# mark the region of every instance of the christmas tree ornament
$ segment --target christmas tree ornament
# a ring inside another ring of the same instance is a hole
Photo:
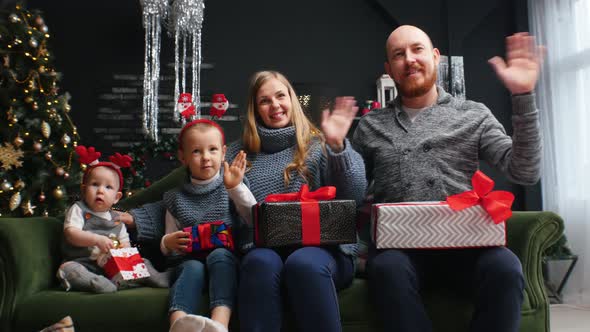
[[[201,31],[204,18],[204,0],[177,0],[172,3],[169,28],[174,35],[175,45],[175,90],[174,95],[177,100],[181,91],[191,91],[196,112],[196,119],[201,118],[200,109],[200,83],[201,57]],[[187,52],[190,56],[191,64],[191,90],[187,90],[186,85],[186,80]],[[174,120],[178,121],[177,115],[181,112],[176,111]]]
[[[38,68],[38,72],[41,73],[45,73],[46,69],[46,68],[45,66],[41,66]]]
[[[38,43],[36,39],[32,38],[29,41],[29,45],[34,48],[36,48],[38,45]]]
[[[225,113],[229,107],[229,102],[227,98],[226,98],[224,94],[214,94],[212,97],[212,105],[210,111],[210,115],[213,119],[213,117],[221,118]]]
[[[55,170],[55,174],[58,176],[63,176],[65,174],[65,170],[61,167],[57,167]]]
[[[46,34],[49,30],[47,26],[45,25],[44,25],[40,27],[40,31]],[[45,35],[47,39],[50,36]]]
[[[12,124],[16,124],[18,122],[18,118],[17,117],[12,111],[8,111],[7,114],[7,120]]]
[[[69,144],[71,142],[71,138],[66,134],[64,134],[61,139],[61,142],[65,145]]]
[[[48,211],[46,210],[44,210],[44,212],[42,214],[43,217],[48,217],[49,215]]]
[[[71,175],[67,172],[66,171],[63,175],[64,179],[66,179],[67,180],[70,176]]]
[[[143,94],[143,115],[142,122],[144,130],[152,140],[158,142],[158,93],[159,87],[160,65],[161,29],[161,21],[166,17],[168,8],[168,0],[139,0],[142,6],[143,16],[143,24],[145,31],[145,48],[144,71]]]
[[[44,20],[41,16],[37,16],[35,19],[35,24],[38,26],[43,26],[44,24]]]
[[[4,146],[0,146],[0,163],[2,164],[2,168],[7,171],[13,168],[17,168],[22,167],[22,163],[23,163],[20,159],[24,157],[24,153],[22,150],[16,149],[12,144],[4,142]]]
[[[45,159],[47,160],[51,160],[52,158],[53,157],[51,152],[49,151],[45,153]]]
[[[6,180],[4,180],[0,186],[0,188],[1,190],[6,192],[11,190],[12,188],[12,184]]]
[[[26,98],[24,99],[26,103],[32,103],[34,101],[33,97],[29,96],[26,96],[28,97],[24,97]]]
[[[33,110],[36,110],[34,111],[38,110],[39,107],[37,102],[35,100],[32,104],[32,106],[31,106]]]
[[[26,186],[25,182],[22,180],[20,179],[15,182],[14,187],[17,190],[21,190],[25,188]]]
[[[46,122],[44,120],[41,124],[41,132],[44,138],[45,136],[46,140],[51,134],[51,126]]]
[[[21,196],[20,192],[15,192],[10,198],[9,203],[9,207],[10,211],[14,211],[20,204],[22,199]]]
[[[40,152],[42,148],[42,144],[39,142],[34,142],[33,145],[33,150],[36,152]]]
[[[37,207],[32,205],[30,200],[26,200],[21,206],[22,211],[25,216],[30,216],[34,214],[34,209]]]
[[[63,198],[64,194],[64,193],[61,187],[59,186],[53,190],[53,194],[52,192],[54,198],[59,199]]]
[[[9,15],[9,21],[12,23],[17,23],[21,21],[21,20],[18,16],[17,14],[13,13]]]
[[[192,95],[189,93],[182,93],[179,97],[178,102],[176,108],[180,113],[181,116],[189,122],[196,113],[195,110],[195,107],[192,102]]]
[[[46,197],[43,191],[39,194],[38,198],[39,202],[44,202],[46,199]]]
[[[14,146],[18,148],[19,147],[24,143],[24,140],[19,136],[17,136],[13,141]]]

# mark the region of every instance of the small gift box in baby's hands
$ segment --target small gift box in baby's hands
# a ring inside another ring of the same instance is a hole
[[[226,248],[232,251],[234,250],[234,242],[231,227],[227,226],[223,221],[214,221],[210,222],[205,222],[189,227],[183,228],[183,232],[188,232],[190,241],[185,251],[192,254],[199,256],[216,248]]]
[[[418,202],[374,204],[372,214],[372,238],[378,249],[393,248],[440,249],[502,246],[506,245],[505,221],[512,215],[511,206],[514,200],[514,194],[504,191],[492,191],[495,182],[480,171],[476,171],[472,179],[473,190],[447,197],[446,202]]]
[[[302,185],[300,192],[268,195],[264,202],[254,206],[252,213],[255,231],[255,242],[258,247],[315,246],[356,243],[356,203],[352,200],[332,200],[336,195],[336,187],[322,187],[311,193],[307,185]]]
[[[150,275],[145,264],[136,247],[127,247],[129,248],[111,249],[103,267],[106,275],[112,282],[118,285],[123,281],[147,278]]]

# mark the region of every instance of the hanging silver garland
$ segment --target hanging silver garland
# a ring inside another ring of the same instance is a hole
[[[201,118],[200,107],[200,80],[201,58],[201,32],[204,16],[204,0],[174,0],[169,19],[169,28],[174,35],[175,43],[175,83],[174,100],[178,100],[180,93],[186,93],[187,46],[191,48],[190,53],[192,60],[191,65],[192,69],[191,76],[191,90],[197,118]],[[175,107],[174,116],[175,121],[179,121],[179,110]]]
[[[161,21],[166,17],[168,10],[168,0],[140,0],[143,11],[143,24],[145,31],[145,54],[144,67],[143,98],[143,116],[142,121],[144,130],[153,141],[158,142],[158,96],[160,73],[160,58],[161,36]]]

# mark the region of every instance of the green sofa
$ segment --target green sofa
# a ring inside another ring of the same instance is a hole
[[[58,218],[40,218],[0,218],[0,331],[37,331],[68,315],[72,316],[77,331],[167,331],[167,289],[138,288],[120,291],[112,294],[95,294],[75,292],[65,292],[59,289],[54,273],[61,261],[60,246],[62,240],[62,220]],[[549,332],[549,303],[545,292],[541,268],[541,260],[543,251],[557,240],[563,232],[563,222],[559,216],[550,212],[516,212],[507,223],[508,247],[518,255],[523,265],[526,285],[520,332]],[[456,332],[467,331],[472,308],[468,301],[443,289],[423,295],[436,332]],[[345,332],[377,331],[376,317],[369,304],[366,279],[356,278],[351,287],[340,292],[339,296],[343,328]],[[159,199],[164,191],[181,181],[183,170],[177,169],[166,177],[120,203],[121,207],[128,208]],[[286,330],[295,330],[292,318],[288,316],[285,322]],[[234,318],[231,330],[236,332],[238,324]],[[203,315],[207,301],[203,301]]]

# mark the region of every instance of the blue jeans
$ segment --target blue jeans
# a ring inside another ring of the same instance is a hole
[[[354,268],[352,258],[344,254],[337,249],[329,249],[314,247],[306,247],[291,251],[277,251],[265,248],[256,248],[247,253],[242,261],[240,275],[239,293],[238,298],[240,327],[240,331],[276,332],[281,330],[284,294],[293,311],[299,330],[304,331],[321,331],[326,332],[341,331],[340,315],[337,294],[337,289],[341,289],[350,285],[353,278]]]
[[[449,250],[377,250],[373,247],[370,251],[367,264],[368,280],[371,296],[383,325],[383,331],[407,332],[429,332],[433,330],[420,296],[420,290],[431,287],[450,288],[471,298],[475,305],[470,328],[472,332],[518,332],[521,306],[523,301],[524,280],[519,259],[508,249],[503,247]]]
[[[170,295],[169,312],[178,311],[182,311],[191,314],[197,314],[199,309],[207,274],[209,278],[209,293],[210,303],[209,308],[212,309],[218,306],[234,307],[235,297],[237,289],[237,258],[229,250],[222,248],[218,248],[214,250],[204,259],[205,263],[200,260],[194,259],[187,259],[177,266],[174,275],[175,280],[170,291]]]

